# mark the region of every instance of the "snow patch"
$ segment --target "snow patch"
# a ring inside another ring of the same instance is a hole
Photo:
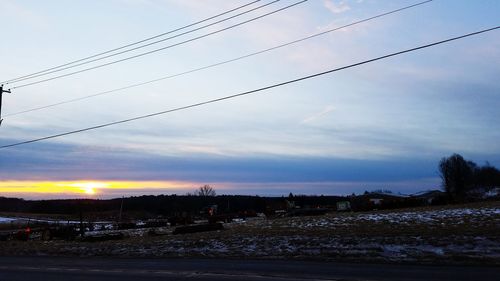
[[[5,217],[0,217],[0,223],[9,223],[16,220],[16,219]]]

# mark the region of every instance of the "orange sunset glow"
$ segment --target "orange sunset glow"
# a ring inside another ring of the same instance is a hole
[[[199,185],[198,183],[169,181],[106,181],[84,180],[79,180],[75,181],[0,181],[0,194],[10,195],[11,194],[32,194],[45,195],[62,194],[80,196],[82,195],[91,197],[95,195],[105,194],[106,191],[113,190],[163,190],[167,192],[172,189],[184,189],[188,191]]]

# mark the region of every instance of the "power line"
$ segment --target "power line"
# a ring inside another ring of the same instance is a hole
[[[356,21],[342,26],[318,33],[276,46],[252,53],[228,60],[193,69],[179,73],[155,79],[130,85],[85,96],[38,107],[4,115],[4,117],[13,116],[44,109],[91,98],[125,90],[161,81],[211,68],[240,60],[254,56],[274,50],[294,44],[320,36],[345,28],[370,21],[382,17],[431,2],[432,0],[425,1],[376,15],[365,19]]]
[[[120,55],[137,50],[157,44],[189,34],[221,23],[238,17],[252,12],[266,7],[276,3],[281,0],[275,0],[268,3],[251,9],[237,14],[223,19],[210,23],[197,28],[186,31],[172,36],[155,41],[132,48],[128,49],[115,53],[89,60],[84,61],[79,63],[73,63],[67,66],[63,67],[59,67],[55,69],[50,71],[46,71],[42,73],[19,79],[12,81],[6,84],[10,84],[32,79],[43,76],[59,72],[77,67],[88,64]]]
[[[284,7],[244,21],[209,33],[199,36],[183,41],[160,48],[121,59],[114,61],[91,67],[87,68],[77,71],[53,77],[17,86],[9,88],[14,89],[25,87],[42,83],[61,78],[100,68],[122,62],[137,58],[154,53],[168,49],[173,47],[181,45],[204,38],[239,26],[252,22],[265,17],[285,10],[293,7],[300,4],[307,2],[309,0],[301,0],[303,1],[296,2],[290,5]]]
[[[26,75],[14,78],[0,83],[1,84],[9,83],[13,83],[21,79],[56,69],[80,62],[100,56],[110,53],[139,44],[173,33],[202,23],[219,17],[224,15],[238,10],[251,5],[262,0],[257,0],[223,12],[218,14],[198,21],[166,32],[147,38],[134,42],[106,51],[89,56],[66,63]]]
[[[257,93],[271,89],[321,76],[373,62],[395,56],[419,50],[457,40],[495,30],[500,28],[500,26],[495,27],[478,31],[432,43],[392,53],[341,67],[332,69],[325,71],[275,84],[252,90],[240,93],[193,104],[166,110],[136,117],[122,120],[76,130],[44,137],[21,142],[0,146],[0,149],[2,149],[27,144],[74,134],[106,127],[152,117],[165,114],[188,109],[201,106],[226,100]]]

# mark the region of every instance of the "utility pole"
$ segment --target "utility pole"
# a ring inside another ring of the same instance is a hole
[[[80,236],[83,238],[85,234],[85,231],[83,222],[83,218],[82,201],[84,199],[78,199],[79,212],[80,226]]]
[[[118,223],[120,226],[122,218],[123,205],[124,201],[124,197],[122,197],[120,208]]]
[[[3,85],[4,84],[0,85],[0,127],[3,120],[1,117],[2,100],[3,93],[11,93],[11,91],[9,90],[5,90],[3,89]]]

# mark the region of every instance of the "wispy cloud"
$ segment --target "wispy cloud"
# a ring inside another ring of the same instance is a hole
[[[335,110],[335,107],[332,105],[327,105],[323,110],[308,117],[304,119],[299,123],[303,124],[310,123],[316,120],[321,118],[326,115]]]
[[[351,9],[349,5],[345,2],[343,1],[337,2],[330,0],[324,0],[324,7],[328,9],[331,12],[335,14],[343,13]]]
[[[50,25],[47,19],[41,14],[37,12],[33,9],[31,9],[22,4],[18,1],[0,1],[0,10],[4,12],[3,15],[3,20],[12,23],[13,20],[17,24],[21,24],[40,31],[40,30],[47,31]],[[4,18],[7,17],[7,19]]]

